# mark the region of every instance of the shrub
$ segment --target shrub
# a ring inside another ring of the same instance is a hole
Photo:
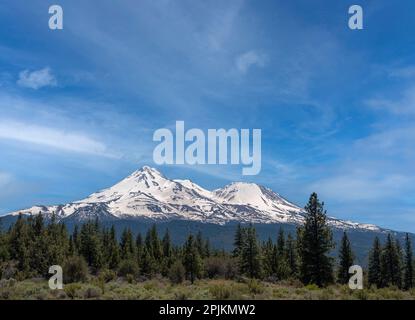
[[[226,271],[225,278],[228,279],[234,279],[238,276],[239,272],[239,268],[237,259],[233,258],[229,259],[228,258],[226,265]]]
[[[320,288],[315,284],[309,284],[305,286],[305,288],[311,291],[319,290]]]
[[[231,293],[231,288],[222,284],[216,284],[212,286],[209,289],[210,294],[217,300],[223,300],[230,299],[232,292]]]
[[[168,276],[172,283],[177,284],[181,283],[184,281],[185,277],[185,269],[181,261],[175,261],[177,262],[173,263],[169,270],[169,272]]]
[[[210,257],[206,259],[205,258],[204,265],[205,269],[205,273],[207,277],[213,279],[211,278],[225,277],[227,269],[227,260],[226,262],[223,258],[215,257]]]
[[[107,283],[111,281],[116,279],[117,275],[113,270],[105,269],[101,271],[100,270],[99,277],[98,275],[99,280],[105,282],[103,283]]]
[[[17,264],[18,263],[14,261],[10,261],[5,263],[1,266],[0,274],[1,272],[1,277],[2,279],[6,279],[15,278],[18,272]]]
[[[64,290],[66,294],[69,298],[73,299],[77,296],[77,292],[81,289],[81,285],[77,283],[72,283],[64,286]]]
[[[100,289],[95,287],[89,287],[85,290],[84,294],[84,298],[87,299],[95,299],[100,297],[101,293],[100,294]]]
[[[251,279],[248,283],[248,288],[251,294],[260,294],[264,292],[264,287],[262,285],[259,281],[255,279]]]
[[[86,280],[88,274],[88,270],[87,265],[85,261],[82,257],[78,256],[74,256],[67,258],[63,266],[63,277],[64,283],[68,283],[81,282]]]
[[[131,275],[131,276],[135,277],[138,275],[139,271],[138,265],[136,261],[131,259],[127,259],[129,260],[122,260],[119,266],[118,275],[122,277],[127,277],[127,275]]]

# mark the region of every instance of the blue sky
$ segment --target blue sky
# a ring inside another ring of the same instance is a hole
[[[171,178],[190,178],[206,188],[218,188],[231,181],[252,181],[266,185],[302,206],[312,191],[316,191],[325,202],[330,215],[391,228],[415,232],[415,43],[413,35],[415,5],[414,1],[357,1],[364,9],[364,30],[352,31],[347,26],[349,1],[274,1],[108,1],[57,1],[64,9],[64,31],[51,31],[48,27],[50,2],[14,0],[0,3],[0,214],[37,204],[55,204],[77,200],[97,190],[111,185],[143,165],[153,165],[152,152],[155,146],[152,137],[154,129],[173,126],[176,120],[184,120],[187,128],[262,128],[262,172],[256,177],[241,176],[241,166],[171,166],[158,168]]]

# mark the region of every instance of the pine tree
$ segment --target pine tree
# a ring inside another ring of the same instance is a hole
[[[2,227],[1,220],[0,221],[0,263],[4,261],[6,261],[10,258],[9,256],[9,252],[7,240],[7,236]]]
[[[241,272],[247,275],[251,278],[261,278],[262,274],[262,259],[259,245],[258,244],[255,228],[251,224],[246,231],[246,238],[243,245],[241,253]]]
[[[80,241],[78,225],[75,225],[74,230],[72,235],[73,239],[74,247],[76,253],[78,253],[80,248]]]
[[[117,269],[119,265],[120,261],[120,251],[116,235],[115,227],[113,225],[108,233],[108,237],[106,251],[106,260],[109,268],[113,270]]]
[[[381,255],[381,267],[382,287],[393,286],[401,287],[401,272],[400,259],[397,246],[396,248],[396,243],[393,239],[392,235],[388,234],[386,242]]]
[[[66,256],[67,256],[69,244],[67,231],[65,225],[57,222],[57,219],[55,213],[53,213],[48,225],[46,227],[47,240],[48,244],[47,247],[48,251],[47,258],[48,259],[47,264],[48,266],[55,265],[63,265]],[[46,276],[48,273],[48,269],[44,271]]]
[[[195,279],[201,277],[202,269],[202,261],[194,237],[190,234],[184,246],[184,255],[183,264],[185,268],[187,277],[193,285]]]
[[[136,237],[136,241],[137,255],[139,262],[142,256],[144,244],[143,239],[141,233],[138,233]]]
[[[39,213],[32,219],[28,220],[29,225],[30,243],[28,250],[30,269],[38,275],[45,276],[48,274],[50,258],[49,256],[50,250],[47,235],[46,229],[44,223],[43,215]]]
[[[142,253],[139,262],[140,267],[142,275],[151,276],[159,269],[153,257],[150,253],[147,247],[148,246],[144,246],[142,250]]]
[[[209,256],[210,258],[211,253],[211,249],[209,239],[206,239],[204,245],[204,256],[208,258]]]
[[[233,253],[232,253],[234,257],[239,257],[241,253],[245,240],[245,230],[241,225],[240,223],[239,223],[236,230],[234,240],[233,247],[234,245]]]
[[[408,290],[412,288],[414,284],[413,273],[414,270],[413,257],[412,245],[411,240],[408,233],[406,233],[405,242],[405,248],[404,269],[404,290]]]
[[[133,239],[133,235],[130,229],[128,227],[126,230],[125,228],[121,236],[120,245],[120,253],[121,259],[126,260],[132,260],[132,259],[136,260],[136,248],[135,243]]]
[[[369,286],[370,285],[374,285],[378,288],[382,287],[382,283],[383,283],[382,279],[381,270],[381,254],[382,250],[379,239],[378,237],[375,237],[372,249],[369,256],[368,279]]]
[[[301,261],[300,269],[301,279],[304,284],[308,284],[313,283],[319,286],[325,286],[333,281],[332,259],[328,255],[329,251],[333,248],[332,233],[327,223],[326,211],[324,209],[324,203],[320,203],[316,193],[312,193],[310,197],[309,201],[305,208],[306,213],[304,226],[298,228],[298,233],[297,237],[299,246],[299,253]]]
[[[399,239],[396,239],[395,241],[395,245],[397,257],[397,268],[398,272],[396,276],[395,285],[400,289],[402,289],[403,281],[403,273],[404,269],[403,258],[403,252]]]
[[[274,276],[276,275],[277,269],[278,258],[277,257],[277,251],[271,239],[272,238],[268,238],[267,242],[264,243],[262,247],[263,261],[263,269],[264,275],[269,277]]]
[[[280,227],[278,234],[277,241],[277,246],[278,256],[281,257],[281,258],[285,256],[285,239],[284,230]]]
[[[27,224],[23,218],[22,214],[19,214],[18,219],[11,228],[9,237],[10,255],[10,259],[18,261],[18,269],[26,274],[29,270],[29,252],[28,248],[29,242],[29,234]]]
[[[290,276],[292,277],[296,277],[298,273],[298,259],[296,245],[295,241],[290,233],[289,233],[287,238],[286,245],[286,252],[287,260],[290,272]]]
[[[89,221],[82,225],[80,233],[80,247],[79,252],[85,259],[88,265],[94,269],[94,271],[98,271],[102,267],[103,263],[102,246],[101,238],[98,231],[96,223]]]
[[[196,236],[196,246],[198,251],[201,258],[204,258],[205,256],[203,241],[203,238],[201,230],[200,232],[199,230]]]
[[[163,255],[161,242],[158,235],[157,229],[155,224],[154,224],[147,233],[145,242],[148,252],[153,258],[156,262],[161,262],[162,255]]]
[[[352,252],[350,242],[347,236],[346,232],[344,232],[342,237],[340,249],[339,254],[339,263],[338,278],[338,282],[341,284],[347,284],[349,281],[350,276],[349,273],[349,268],[353,265],[354,257],[353,253]]]
[[[290,274],[289,266],[287,258],[286,249],[285,247],[286,245],[284,230],[280,227],[278,234],[277,241],[276,249],[277,257],[276,268],[277,266],[276,272],[277,278],[281,280],[288,278]]]
[[[162,275],[167,276],[170,268],[174,261],[173,260],[173,247],[171,241],[169,230],[167,229],[164,235],[162,240],[163,256],[162,266],[161,271]]]

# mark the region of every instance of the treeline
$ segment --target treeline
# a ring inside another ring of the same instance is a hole
[[[120,276],[130,281],[140,278],[145,279],[159,276],[168,277],[173,283],[179,283],[187,279],[193,283],[196,279],[220,277],[230,279],[245,277],[274,281],[297,279],[306,285],[313,284],[321,287],[335,282],[346,284],[350,279],[349,267],[354,264],[354,255],[346,232],[341,240],[338,259],[329,256],[334,247],[331,229],[328,225],[324,204],[319,201],[317,194],[313,193],[306,207],[305,224],[297,228],[296,235],[286,234],[281,228],[276,236],[276,241],[270,238],[264,242],[259,242],[254,226],[238,226],[234,238],[234,248],[231,253],[213,248],[200,232],[195,235],[190,234],[182,245],[173,244],[168,230],[160,237],[154,224],[145,235],[139,234],[135,237],[130,229],[126,228],[118,239],[114,227],[108,228],[101,226],[98,220],[84,223],[70,234],[64,224],[56,222],[55,216],[46,224],[41,214],[26,218],[19,216],[16,222],[6,231],[0,231],[0,276],[4,278],[14,277],[20,280],[32,277],[48,277],[49,266],[62,265],[65,283],[87,280],[88,273],[108,281]],[[403,289],[411,289],[414,284],[413,275],[414,265],[410,237],[406,236],[404,247],[389,234],[384,245],[376,238],[370,254],[367,275],[367,284],[379,287],[394,286]]]

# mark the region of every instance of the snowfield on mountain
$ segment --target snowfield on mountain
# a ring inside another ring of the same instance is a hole
[[[305,210],[290,202],[270,189],[253,183],[236,182],[214,191],[207,190],[188,180],[170,180],[156,169],[145,166],[113,186],[92,194],[85,199],[62,205],[54,205],[50,206],[40,205],[10,213],[10,215],[33,215],[41,213],[48,217],[55,213],[58,220],[74,217],[81,221],[96,218],[128,219],[135,218],[144,218],[156,221],[185,220],[223,225],[230,222],[253,223],[280,223],[303,224]],[[374,225],[352,222],[329,217],[328,222],[332,227],[343,229],[350,229],[374,231],[378,231],[382,229]]]

